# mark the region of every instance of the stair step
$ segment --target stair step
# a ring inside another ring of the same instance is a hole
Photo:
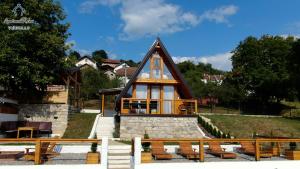
[[[131,146],[127,145],[129,146],[126,145],[124,146],[109,146],[108,149],[111,150],[131,150]]]
[[[126,168],[130,169],[130,164],[116,164],[114,165],[108,165],[108,167],[109,169],[118,168],[116,169]]]
[[[130,158],[129,160],[127,159],[124,160],[122,159],[123,160],[119,159],[117,160],[109,160],[108,163],[109,165],[116,164],[130,164]]]
[[[124,149],[126,150],[109,150],[107,151],[111,154],[124,154],[132,152],[130,151],[132,150],[128,150]]]
[[[117,156],[108,156],[108,160],[130,160],[131,156],[129,155],[123,156],[119,156],[115,155]]]

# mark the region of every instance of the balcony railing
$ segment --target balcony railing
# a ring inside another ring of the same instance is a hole
[[[149,115],[191,115],[197,112],[197,100],[193,99],[180,99],[174,100],[152,99],[146,99],[126,98],[122,98],[121,101],[121,114],[129,114],[144,115],[142,114]]]

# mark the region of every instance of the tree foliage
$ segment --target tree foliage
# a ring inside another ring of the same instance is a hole
[[[89,99],[97,98],[97,96],[99,89],[108,88],[112,88],[119,87],[121,83],[121,81],[117,78],[110,80],[104,72],[89,67],[87,68],[82,70],[81,73],[82,78],[81,95],[84,99],[88,100]]]
[[[271,100],[279,101],[282,99],[287,98],[291,88],[290,83],[290,77],[288,59],[290,55],[292,46],[293,40],[292,38],[284,38],[277,36],[269,36],[265,35],[258,39],[254,37],[249,37],[242,41],[233,52],[232,60],[233,70],[232,68],[233,80],[242,88],[249,92],[249,96],[255,97],[257,99],[263,102],[273,101]]]
[[[58,70],[62,69],[66,50],[65,41],[69,35],[67,31],[70,25],[64,21],[65,17],[64,11],[59,3],[51,0],[43,0],[39,1],[33,0],[27,0],[22,2],[22,6],[27,10],[24,16],[33,19],[36,23],[31,25],[28,31],[17,31],[8,30],[7,25],[3,24],[0,24],[0,68],[1,72],[0,77],[0,85],[19,95],[26,93],[31,93],[37,91],[43,91],[46,87],[46,85],[52,82],[56,79]],[[11,10],[17,5],[15,0],[0,1],[0,21],[3,22],[5,18],[16,19],[21,19],[13,14]]]
[[[105,50],[97,50],[93,52],[92,55],[92,59],[93,59],[99,64],[103,63],[102,62],[102,59],[108,59],[108,56]]]

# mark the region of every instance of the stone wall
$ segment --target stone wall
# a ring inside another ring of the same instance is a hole
[[[20,104],[19,115],[19,119],[20,121],[24,120],[29,121],[39,121],[52,122],[52,126],[53,134],[63,136],[64,133],[67,127],[69,111],[70,111],[70,106],[66,104],[22,104],[21,106]]]
[[[203,133],[198,126],[196,117],[152,117],[130,116],[121,116],[120,135],[121,140],[129,140],[135,137],[144,137],[144,133],[147,132],[151,138],[200,138],[204,137]]]

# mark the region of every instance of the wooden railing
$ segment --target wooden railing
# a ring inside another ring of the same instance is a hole
[[[127,98],[122,98],[121,101],[121,114],[140,114],[138,115],[146,114],[150,114],[155,115],[159,114],[164,115],[191,115],[197,112],[197,100],[193,99],[179,99],[175,100],[159,99],[147,99]]]
[[[35,153],[34,164],[37,165],[41,164],[42,163],[41,158],[41,147],[42,143],[46,142],[53,143],[58,143],[62,144],[67,143],[101,143],[101,140],[99,139],[62,139],[56,138],[30,139],[23,138],[21,139],[6,138],[4,139],[0,139],[0,145],[6,143],[22,143],[35,144]]]
[[[261,157],[262,145],[267,143],[270,144],[275,144],[279,148],[279,152],[281,152],[280,148],[282,143],[300,143],[300,139],[271,139],[265,138],[263,139],[142,139],[141,142],[142,143],[160,142],[167,143],[174,143],[187,142],[196,143],[199,147],[199,160],[200,162],[204,162],[204,154],[205,156],[204,149],[204,145],[207,143],[213,142],[235,144],[239,144],[242,142],[250,142],[255,144],[255,161],[259,161]],[[132,153],[134,156],[134,149],[132,149]],[[132,147],[133,145],[137,143],[132,143]],[[297,150],[300,151],[300,149]]]

